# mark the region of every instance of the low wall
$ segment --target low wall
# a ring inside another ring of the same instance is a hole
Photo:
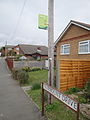
[[[13,62],[13,66],[15,69],[19,69],[26,66],[27,66],[31,68],[36,67],[41,68],[41,69],[45,67],[45,61],[15,61]]]

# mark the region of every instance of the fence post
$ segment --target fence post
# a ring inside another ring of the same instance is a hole
[[[79,104],[78,102],[77,111],[77,120],[79,120]]]
[[[44,94],[43,83],[42,84],[42,116],[44,116]]]

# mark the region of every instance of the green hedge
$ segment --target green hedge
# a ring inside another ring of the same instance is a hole
[[[29,80],[28,81],[29,77],[28,72],[21,70],[17,70],[13,69],[12,71],[12,75],[14,79],[19,81],[20,85],[23,84],[28,84]]]
[[[18,79],[20,84],[28,84],[29,81],[28,80],[29,77],[28,72],[24,71],[20,71],[18,74]]]

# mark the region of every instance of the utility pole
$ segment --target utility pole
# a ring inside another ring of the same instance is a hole
[[[6,49],[7,45],[7,39],[5,42],[5,57],[7,57],[7,47]]]
[[[51,86],[53,86],[54,80],[54,0],[48,0],[48,54],[49,64],[48,79],[48,84]],[[51,103],[51,95],[48,95],[48,103]]]

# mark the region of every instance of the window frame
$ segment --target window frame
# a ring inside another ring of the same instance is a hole
[[[60,46],[60,54],[63,55],[69,55],[70,53],[70,44],[64,44]],[[65,53],[64,50],[65,48],[69,48],[69,53]],[[67,45],[68,45],[68,47],[64,47]],[[63,50],[61,50],[62,48],[63,46]],[[64,52],[61,52],[62,51]]]
[[[8,48],[8,51],[11,51],[12,49],[13,48]]]
[[[85,41],[80,41],[78,47],[78,54],[90,54],[90,48],[89,43],[90,45],[90,40],[83,40]],[[80,46],[83,46],[87,44],[88,46],[88,52],[80,52]],[[88,42],[86,43],[81,45],[81,43],[85,43],[83,42]]]
[[[19,47],[14,48],[18,51],[19,51]]]

